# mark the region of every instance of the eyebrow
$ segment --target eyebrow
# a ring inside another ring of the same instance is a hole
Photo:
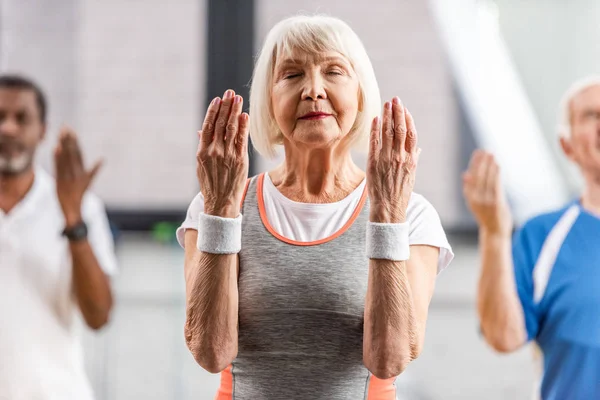
[[[339,56],[330,56],[328,57],[316,57],[316,63],[333,62],[337,62],[342,64],[347,67],[351,67],[350,63],[344,58]],[[277,65],[277,69],[294,66],[304,65],[305,63],[304,61],[297,59],[287,58]]]

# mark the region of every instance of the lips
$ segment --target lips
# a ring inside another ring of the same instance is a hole
[[[24,146],[20,143],[13,141],[4,140],[0,140],[0,153],[2,153],[7,154],[5,153],[11,154],[20,153],[25,151],[25,146]]]
[[[300,119],[305,120],[314,120],[323,119],[332,115],[324,112],[310,112],[300,117]]]

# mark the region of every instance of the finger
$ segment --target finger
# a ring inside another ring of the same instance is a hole
[[[68,127],[62,127],[60,133],[58,146],[59,150],[57,156],[57,167],[60,167],[57,171],[61,179],[69,179],[73,178],[74,174],[72,164],[73,166],[71,151],[71,145],[69,141],[69,137],[70,133]]]
[[[470,203],[473,198],[473,177],[471,173],[469,172],[464,172],[462,176],[463,183],[462,188],[463,196],[467,202],[468,203]]]
[[[419,161],[422,150],[421,148],[416,148],[418,149],[414,149],[410,154],[411,154],[412,164],[411,168],[414,172],[418,166]]]
[[[475,176],[475,172],[479,167],[480,162],[481,164],[481,158],[483,157],[484,153],[482,150],[478,149],[473,152],[473,153],[469,162],[468,170],[471,174],[471,175]]]
[[[214,137],[215,126],[217,117],[222,101],[219,97],[215,97],[210,104],[203,122],[202,129],[200,132],[199,137],[200,137],[199,150],[208,148]]]
[[[498,180],[499,174],[499,168],[492,155],[489,164],[487,171],[485,183],[485,192],[489,200],[496,199],[498,193],[499,179]]]
[[[471,189],[472,183],[473,178],[471,173],[469,171],[465,171],[462,175],[463,191],[464,192]]]
[[[407,127],[405,113],[405,108],[398,97],[393,98],[393,114],[394,124],[393,128],[394,132],[394,151],[398,153],[398,154],[402,154],[405,147],[405,143],[407,131]]]
[[[236,95],[233,100],[232,106],[228,122],[226,127],[225,142],[227,151],[230,152],[234,149],[239,127],[239,121],[242,110],[243,105],[243,101],[242,96]]]
[[[71,153],[73,150],[72,134],[71,130],[67,127],[63,127],[61,130],[61,135],[60,139],[63,151],[64,156],[68,158],[69,161],[71,161],[70,156],[71,158]]]
[[[238,132],[235,139],[236,147],[238,156],[244,156],[248,151],[248,146],[249,124],[249,115],[246,113],[242,113],[238,119]]]
[[[377,115],[372,121],[370,137],[369,150],[368,158],[370,167],[377,164],[379,158],[380,148],[380,119]]]
[[[55,148],[54,153],[54,158],[55,176],[57,179],[63,177],[65,173],[65,159],[63,155],[63,149],[61,143],[59,142]]]
[[[97,175],[97,174],[103,165],[103,160],[98,160],[92,168],[87,174],[88,178],[88,182],[86,188],[91,184]]]
[[[391,102],[386,102],[384,106],[383,116],[382,121],[382,135],[381,140],[382,146],[379,154],[387,157],[391,156],[394,140],[394,134],[392,110],[392,106]]]
[[[235,94],[233,90],[227,90],[224,95],[218,115],[215,127],[215,131],[214,135],[213,144],[222,145],[225,137],[226,131],[234,96]]]
[[[405,111],[406,131],[407,131],[406,136],[405,150],[409,153],[414,155],[417,151],[417,145],[418,139],[417,132],[413,117],[409,111],[405,107]]]
[[[485,195],[486,193],[486,184],[488,173],[491,163],[491,154],[486,153],[480,158],[480,162],[477,169],[475,173],[476,175],[477,189],[480,194]]]
[[[67,145],[70,165],[72,169],[72,173],[77,176],[84,173],[84,169],[83,158],[76,134],[71,128],[67,128],[66,143]]]

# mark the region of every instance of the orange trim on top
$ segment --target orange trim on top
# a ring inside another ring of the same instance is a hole
[[[240,206],[241,209],[243,206],[244,201],[249,187],[250,181],[251,183],[251,178],[248,178],[246,182],[245,187],[242,198]]]
[[[264,172],[258,176],[257,189],[257,193],[259,213],[264,226],[274,237],[286,243],[299,246],[306,246],[319,245],[333,240],[342,235],[345,231],[349,229],[359,215],[367,199],[367,189],[366,185],[360,200],[353,213],[350,218],[343,227],[333,234],[328,237],[315,241],[305,242],[297,241],[286,238],[275,231],[268,221],[265,208],[263,194]]]
[[[396,378],[391,378],[383,380],[371,375],[369,382],[369,387],[367,396],[366,400],[396,400],[396,389],[394,385]]]
[[[233,379],[232,370],[233,366],[231,365],[222,371],[220,377],[221,377],[220,384],[218,391],[214,400],[233,400]]]

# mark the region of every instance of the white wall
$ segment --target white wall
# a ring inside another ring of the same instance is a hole
[[[565,0],[561,1],[533,0],[495,0],[498,5],[501,28],[533,107],[538,115],[545,134],[555,153],[562,168],[566,171],[568,164],[558,146],[556,127],[560,99],[572,82],[587,75],[600,73],[600,0]],[[574,169],[570,168],[568,177],[572,188],[578,187],[577,174]]]
[[[195,172],[195,154],[204,96],[204,78],[205,24],[205,1],[181,0],[174,2],[155,0],[55,0],[51,2],[39,0],[2,0],[0,27],[0,55],[1,69],[25,73],[39,81],[48,95],[50,106],[50,134],[40,154],[40,163],[51,168],[47,150],[55,144],[56,131],[62,123],[69,123],[79,132],[88,163],[101,157],[105,159],[105,165],[93,188],[111,207],[137,209],[180,209],[187,206],[197,191]]]
[[[159,209],[184,208],[196,192],[195,166],[196,134],[204,108],[204,86],[205,64],[202,59],[205,49],[205,2],[193,0],[166,2],[155,0],[56,0],[51,3],[40,0],[2,0],[0,61],[4,70],[23,71],[40,81],[49,96],[51,133],[46,148],[53,144],[57,128],[63,121],[73,125],[80,134],[88,162],[102,156],[106,163],[93,188],[111,206],[120,208]],[[460,185],[460,143],[457,107],[450,75],[426,2],[380,0],[374,8],[372,2],[359,2],[310,0],[297,7],[296,3],[271,0],[257,0],[256,5],[257,49],[270,27],[284,17],[302,11],[328,13],[346,20],[357,32],[367,47],[376,71],[384,100],[399,95],[415,117],[423,152],[415,190],[426,196],[438,210],[444,223],[450,226],[460,223],[462,216]],[[44,165],[50,166],[46,151],[39,158]],[[263,162],[259,169],[263,170],[273,164]],[[364,156],[357,161],[364,164]]]
[[[30,75],[44,89],[49,101],[49,123],[46,141],[39,150],[39,159],[45,167],[51,167],[50,160],[51,149],[55,143],[56,133],[62,123],[68,122],[73,123],[77,116],[76,79],[77,62],[76,57],[77,36],[75,35],[78,25],[78,0],[58,0],[51,2],[40,0],[0,0],[0,71]]]

